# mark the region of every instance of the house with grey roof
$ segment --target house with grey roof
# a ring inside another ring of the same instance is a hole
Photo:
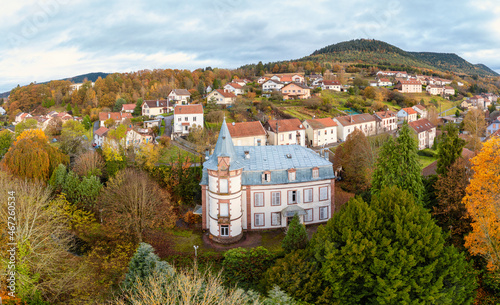
[[[234,146],[228,127],[224,120],[214,151],[203,164],[203,173],[200,185],[202,189],[202,206],[199,212],[202,216],[202,227],[209,231],[211,239],[220,243],[232,243],[241,239],[245,231],[279,228],[286,227],[293,216],[297,214],[304,225],[322,223],[330,219],[334,210],[334,185],[335,177],[332,165],[328,160],[328,153],[317,154],[310,149],[297,145],[265,146]]]
[[[188,105],[190,102],[190,95],[191,95],[189,91],[185,89],[174,89],[168,94],[167,99],[168,101],[175,105],[181,104],[182,105]]]

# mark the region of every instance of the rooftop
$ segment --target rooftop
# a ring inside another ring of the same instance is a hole
[[[260,121],[254,121],[250,122],[230,123],[229,124],[228,122],[227,127],[231,136],[232,137],[237,138],[255,136],[263,136],[267,135]]]
[[[203,114],[203,106],[200,104],[193,104],[191,105],[179,105],[174,108],[174,113],[175,115],[184,114]]]
[[[347,126],[352,125],[365,123],[375,121],[375,117],[373,115],[367,114],[360,114],[356,115],[351,115],[345,116],[335,117],[342,126]]]
[[[305,121],[310,125],[312,129],[324,129],[324,128],[337,126],[337,123],[331,118],[322,118],[318,119],[309,119]]]
[[[430,130],[433,128],[435,128],[435,126],[426,119],[421,119],[411,122],[408,123],[410,127],[418,133],[419,133]]]
[[[294,119],[278,120],[269,120],[265,125],[266,129],[272,131],[272,132],[276,132],[276,127],[278,122],[278,130],[279,132],[283,132],[301,130],[305,130],[305,128],[302,124],[299,119],[295,118]]]

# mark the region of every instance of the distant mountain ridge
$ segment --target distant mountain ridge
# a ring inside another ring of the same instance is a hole
[[[94,82],[100,77],[104,79],[106,76],[110,74],[111,73],[95,72],[91,72],[93,73],[89,73],[59,80],[66,80],[70,81],[74,83],[82,83],[86,78],[89,82],[90,81]],[[9,92],[0,93],[0,98],[5,98],[9,96],[11,91],[7,91]],[[40,84],[44,84],[50,82],[51,81],[45,81],[47,82],[43,82]]]
[[[453,53],[417,52],[407,52],[397,47],[382,41],[366,39],[358,39],[330,45],[315,51],[309,56],[302,59],[305,60],[312,60],[316,59],[335,60],[343,62],[350,62],[360,64],[385,65],[386,66],[408,66],[416,68],[420,68],[443,71],[444,72],[448,71],[460,74],[487,76],[498,76],[499,74],[482,64],[472,64],[459,56]]]

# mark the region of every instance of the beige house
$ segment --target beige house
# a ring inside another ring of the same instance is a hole
[[[377,129],[379,132],[383,132],[395,130],[397,129],[397,116],[395,112],[387,110],[387,111],[374,112],[376,113],[374,115],[377,122]]]
[[[304,121],[303,124],[306,129],[306,137],[307,145],[311,147],[315,147],[327,145],[335,143],[338,141],[337,136],[337,123],[331,118],[322,118],[320,119],[309,119]]]
[[[281,92],[284,100],[293,99],[305,99],[310,98],[310,88],[304,85],[297,83],[290,83],[281,88]]]
[[[233,142],[234,146],[262,146],[266,145],[267,139],[266,132],[260,121],[253,121],[251,122],[228,123],[227,127],[231,135]]]
[[[270,120],[264,124],[264,128],[267,132],[267,141],[269,145],[292,145],[296,144],[301,146],[305,146],[305,128],[302,123],[298,119],[294,118],[295,119],[277,120]]]
[[[236,95],[229,91],[225,89],[218,89],[211,91],[207,96],[207,101],[213,100],[219,105],[232,105],[236,100]]]
[[[429,85],[426,87],[426,91],[431,95],[454,95],[455,93],[455,89],[449,86],[441,86],[433,85]]]
[[[415,121],[418,119],[417,115],[417,111],[410,107],[406,108],[403,108],[397,112],[398,121],[399,120],[406,121],[410,122]]]
[[[122,107],[121,112],[133,113],[134,110],[136,106],[136,104],[123,104]]]
[[[417,135],[419,150],[423,150],[423,149],[432,147],[434,140],[436,136],[436,127],[426,119],[420,119],[409,123],[410,128],[414,130]]]
[[[173,89],[169,94],[166,99],[172,104],[179,105],[186,105],[190,104],[190,97],[191,95],[189,91],[185,89]]]
[[[167,100],[145,100],[141,106],[142,110],[142,115],[145,116],[151,117],[155,117],[159,115],[171,112],[173,108],[172,103],[171,103]]]
[[[422,85],[420,81],[414,80],[400,80],[396,85],[394,88],[399,90],[402,93],[421,93],[422,91]]]
[[[347,139],[348,135],[353,132],[357,129],[361,130],[367,136],[371,135],[375,135],[377,131],[377,127],[376,120],[374,116],[369,114],[360,114],[356,115],[352,115],[336,117],[335,116],[334,120],[337,124],[337,139],[343,142]]]
[[[424,118],[428,119],[428,111],[425,106],[418,104],[411,107],[416,111],[419,116],[420,114],[420,118]]]
[[[202,217],[202,228],[208,231],[212,240],[224,244],[236,242],[241,239],[245,231],[286,228],[291,219],[297,214],[304,225],[323,223],[331,218],[335,209],[334,194],[335,177],[331,162],[307,148],[295,145],[267,146],[234,146],[230,133],[224,121],[213,153],[203,165],[203,173],[200,185],[202,190],[202,205],[200,213]]]

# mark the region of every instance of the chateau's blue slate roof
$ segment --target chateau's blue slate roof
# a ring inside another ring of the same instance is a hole
[[[332,163],[321,157],[316,153],[310,149],[297,145],[281,145],[279,146],[232,146],[230,169],[243,168],[242,179],[242,185],[278,184],[295,183],[335,178]],[[209,184],[206,169],[217,170],[217,161],[216,152],[220,153],[216,145],[214,152],[208,161],[203,164],[204,170],[201,185]],[[296,169],[296,178],[293,182],[288,180],[288,174],[287,170],[292,168]],[[264,171],[271,171],[271,182],[262,182],[262,175]],[[319,167],[319,178],[312,179],[312,168]],[[250,158],[245,158],[245,151],[249,152]],[[233,162],[238,165],[233,167]]]

